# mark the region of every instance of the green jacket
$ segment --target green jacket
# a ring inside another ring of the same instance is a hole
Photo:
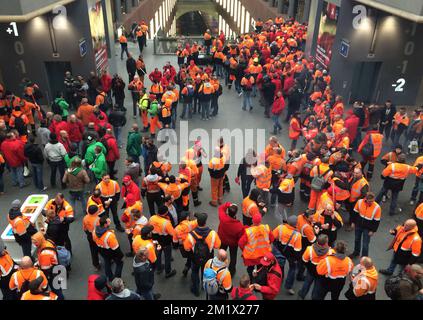
[[[95,150],[96,146],[100,146],[101,147],[103,151],[102,153],[105,155],[106,155],[107,151],[103,144],[100,142],[92,142],[88,147],[84,158],[87,165],[88,165],[92,164],[95,158]]]
[[[100,153],[94,160],[94,161],[92,164],[91,170],[94,174],[97,179],[101,179],[104,173],[107,173],[107,165],[105,157],[106,156],[102,153]]]
[[[134,156],[139,157],[141,154],[141,136],[139,132],[129,132],[128,135],[128,140],[127,144],[126,151],[129,156]]]
[[[57,98],[56,97],[55,102],[61,109],[62,113],[62,117],[67,117],[69,115],[68,108],[69,110],[69,105],[65,100],[64,98]]]
[[[138,103],[139,108],[143,111],[146,111],[148,109],[149,103],[149,97],[146,92],[140,99]]]
[[[157,116],[159,112],[159,108],[158,103],[155,99],[152,103],[151,101],[150,108],[148,109],[148,113],[153,117]]]

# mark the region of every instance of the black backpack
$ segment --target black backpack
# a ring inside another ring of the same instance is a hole
[[[21,136],[22,135],[26,135],[27,133],[27,129],[23,119],[22,120],[23,113],[21,116],[17,117],[15,115],[15,120],[14,124],[15,128]]]
[[[107,155],[109,151],[109,148],[110,150],[107,140],[109,140],[104,138],[104,137],[102,137],[99,142],[101,142],[104,146],[106,150],[106,154],[104,155]]]
[[[384,288],[387,295],[389,297],[393,300],[397,300],[401,297],[400,288],[400,281],[407,281],[413,284],[412,280],[411,280],[406,277],[401,273],[401,274],[396,275],[392,276],[385,281],[385,283]]]
[[[369,141],[365,144],[361,150],[361,152],[362,156],[367,157],[372,157],[374,152],[374,146],[372,142],[371,135],[369,137]]]
[[[193,262],[198,266],[204,266],[206,262],[210,259],[211,255],[209,248],[205,240],[211,231],[210,229],[207,234],[203,237],[199,236],[194,230],[190,232],[191,236],[195,239],[196,243],[193,249]]]
[[[61,115],[62,113],[62,111],[59,105],[59,104],[54,101],[51,107],[51,109],[54,114],[58,114]]]

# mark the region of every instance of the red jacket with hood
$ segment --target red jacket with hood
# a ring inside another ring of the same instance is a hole
[[[0,149],[4,157],[6,162],[10,167],[15,168],[23,166],[25,161],[26,161],[26,157],[24,155],[24,143],[20,140],[15,138],[13,139],[7,139],[1,144],[1,148]]]
[[[219,217],[220,224],[219,222],[218,233],[219,237],[222,243],[227,245],[231,247],[234,247],[238,246],[238,242],[241,237],[244,233],[244,227],[242,223],[238,220],[231,217],[225,211],[230,207],[231,203],[227,202],[218,207]]]
[[[99,291],[95,286],[95,281],[99,276],[100,275],[93,274],[88,277],[88,287],[87,300],[105,300],[108,295],[107,294],[107,293]]]
[[[360,120],[353,112],[352,110],[348,110],[347,113],[348,116],[346,118],[344,122],[344,127],[347,128],[348,132],[348,134],[351,143],[354,141],[357,134],[357,131]]]
[[[114,136],[110,134],[105,134],[102,139],[107,142],[108,150],[106,157],[106,161],[110,162],[117,161],[120,157],[120,153],[118,147],[117,142]]]

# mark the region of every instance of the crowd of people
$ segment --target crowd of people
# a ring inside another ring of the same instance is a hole
[[[25,188],[25,171],[31,171],[35,188],[47,191],[43,179],[43,165],[46,160],[50,169],[50,188],[56,188],[58,175],[62,190],[44,207],[45,227],[38,230],[20,210],[21,201],[13,201],[7,217],[16,240],[23,250],[19,264],[13,260],[4,245],[0,243],[0,283],[3,299],[42,300],[64,299],[64,293],[56,284],[55,268],[62,265],[70,273],[73,251],[69,232],[77,214],[83,217],[82,225],[91,254],[91,263],[97,273],[88,278],[88,300],[151,300],[160,298],[154,287],[154,278],[164,272],[164,278],[172,278],[178,273],[172,266],[173,259],[185,259],[184,278],[191,272],[191,293],[198,298],[202,288],[210,300],[236,300],[275,299],[281,291],[282,283],[287,293],[304,300],[310,292],[312,300],[323,300],[330,291],[332,300],[337,300],[347,283],[346,299],[375,300],[380,273],[387,276],[385,291],[393,299],[422,299],[421,237],[423,233],[423,156],[418,157],[412,165],[407,163],[407,154],[419,154],[422,140],[423,112],[419,107],[409,117],[405,108],[397,110],[390,100],[380,106],[355,102],[350,110],[344,110],[343,98],[331,91],[331,75],[312,57],[305,57],[303,50],[307,33],[307,25],[279,17],[265,22],[257,19],[255,30],[229,43],[223,33],[214,38],[208,29],[202,45],[180,43],[177,52],[179,71],[169,61],[161,71],[157,67],[148,74],[141,54],[136,62],[124,45],[121,51],[127,53],[128,88],[131,92],[134,118],[140,117],[143,129],[133,122],[126,141],[126,158],[121,183],[117,178],[116,161],[120,159],[123,146],[121,132],[127,121],[124,104],[126,83],[119,75],[112,77],[105,70],[99,78],[93,71],[86,82],[67,71],[64,81],[65,92],[58,94],[48,113],[40,107],[42,96],[36,84],[24,78],[21,98],[0,85],[0,194],[4,193],[3,173],[9,169],[14,187]],[[264,106],[264,116],[273,119],[274,132],[264,152],[248,151],[238,168],[235,181],[241,188],[243,197],[238,203],[224,202],[224,194],[230,191],[228,173],[231,155],[230,148],[222,137],[216,143],[206,169],[211,179],[203,179],[203,161],[207,155],[199,138],[188,149],[177,165],[159,158],[155,139],[158,131],[177,127],[178,103],[182,103],[181,119],[191,119],[197,112],[204,121],[218,115],[220,96],[225,85],[229,91],[234,82],[244,110],[253,110],[253,100]],[[391,199],[389,215],[398,214],[397,200],[409,175],[416,178],[410,201],[414,214],[390,231],[393,237],[389,247],[393,251],[391,265],[378,271],[369,253],[369,244],[383,218],[381,203]],[[209,205],[218,210],[219,224],[217,231],[208,226],[208,212],[193,212],[201,203],[199,194],[203,183],[209,183],[211,191]],[[286,101],[291,145],[288,151],[279,141],[281,115]],[[136,290],[129,290],[121,279],[125,256],[132,259]],[[386,168],[380,173],[384,183],[377,194],[372,186],[375,163],[380,160]],[[348,256],[346,242],[338,238],[338,230],[355,231],[354,249]],[[272,228],[261,219],[272,209],[280,215],[282,223]],[[246,270],[238,284],[232,283],[237,269],[238,249]],[[298,182],[300,200],[308,205],[303,213],[292,212]],[[115,231],[127,234],[130,250],[124,254]],[[211,65],[200,66],[198,55],[201,50],[213,56]],[[392,151],[382,156],[382,145],[392,138]],[[293,291],[295,281],[303,283],[300,292]],[[139,26],[140,38],[149,30]],[[153,84],[148,89],[145,85],[145,75]],[[128,42],[121,37],[121,45]]]

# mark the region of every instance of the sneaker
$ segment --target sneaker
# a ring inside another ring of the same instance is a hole
[[[203,188],[199,187],[198,186],[198,191],[203,191]]]
[[[165,275],[165,278],[169,278],[175,276],[177,272],[176,271],[174,268],[171,272]]]
[[[409,204],[412,205],[416,204],[415,203],[415,201],[414,200],[410,200]]]
[[[187,267],[185,267],[182,272],[184,278],[185,277],[186,279],[189,269]]]
[[[210,200],[209,204],[214,207],[217,207],[217,204],[211,201]]]
[[[42,191],[46,191],[48,189],[45,185],[45,187],[43,187]]]
[[[388,196],[384,195],[382,197],[382,202],[384,202],[385,203],[387,199],[387,197]]]
[[[391,272],[386,269],[380,269],[379,272],[380,273],[384,275],[390,276],[393,275],[393,272]]]
[[[289,295],[295,295],[295,291],[292,289],[288,289],[287,291]]]
[[[250,107],[249,109],[250,113],[253,109],[253,107]]]
[[[240,91],[238,95],[239,97],[244,93],[242,91],[241,92]]]

